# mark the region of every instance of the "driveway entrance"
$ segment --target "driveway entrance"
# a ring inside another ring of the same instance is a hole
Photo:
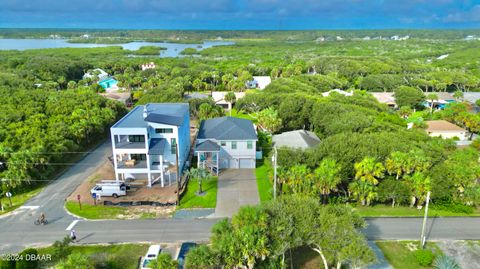
[[[223,169],[220,174],[218,182],[217,203],[214,214],[210,216],[215,218],[232,217],[242,205],[255,205],[259,203],[259,196],[255,173],[255,169]]]

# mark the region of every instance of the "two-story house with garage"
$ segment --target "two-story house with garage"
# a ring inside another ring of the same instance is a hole
[[[147,179],[147,183],[149,187],[156,182],[160,183],[162,187],[168,182],[176,181],[177,175],[176,151],[178,146],[178,169],[181,175],[188,157],[190,149],[190,129],[189,106],[187,103],[153,103],[136,107],[111,127],[111,138],[116,181],[130,179]]]
[[[229,168],[255,168],[256,160],[256,150],[257,134],[254,125],[250,120],[231,117],[221,117],[202,121],[199,128],[195,149],[197,155],[198,167],[206,168],[217,174],[220,169]]]

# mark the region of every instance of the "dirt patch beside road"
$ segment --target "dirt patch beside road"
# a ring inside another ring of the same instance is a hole
[[[177,188],[176,183],[172,181],[172,185],[161,188],[160,184],[154,184],[150,189],[146,185],[146,180],[137,180],[132,183],[132,187],[127,193],[127,195],[116,198],[110,197],[103,197],[99,200],[97,200],[97,204],[103,204],[104,201],[110,201],[116,203],[124,201],[149,201],[165,203],[175,203],[177,198],[176,192]],[[112,164],[107,160],[89,177],[76,188],[66,200],[77,202],[77,196],[80,195],[80,200],[82,204],[94,205],[94,201],[91,196],[90,191],[95,185],[103,180],[113,180],[115,177],[114,170]],[[130,206],[125,208],[127,209],[124,214],[117,216],[117,218],[122,219],[155,218],[170,216],[175,210],[175,206],[156,207],[154,206]]]

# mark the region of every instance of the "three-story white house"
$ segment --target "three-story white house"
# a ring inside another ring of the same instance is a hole
[[[250,120],[231,117],[221,117],[202,121],[198,132],[195,150],[198,162],[198,167],[208,168],[213,172],[218,174],[219,169],[226,168],[255,168],[256,160],[256,149],[257,135],[256,130],[253,124]]]
[[[178,166],[181,175],[189,154],[190,148],[190,129],[189,106],[187,103],[152,103],[142,106],[137,106],[111,127],[111,135],[113,158],[116,181],[123,180],[130,178],[146,178],[150,188],[154,182],[160,181],[161,187],[165,186],[166,181],[176,180],[176,148],[178,145],[178,158],[179,162]]]

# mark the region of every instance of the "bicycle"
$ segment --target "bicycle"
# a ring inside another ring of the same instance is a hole
[[[34,223],[36,225],[38,225],[43,224],[41,225],[46,225],[48,224],[48,220],[46,220],[46,219],[42,221],[39,219],[35,220]]]

